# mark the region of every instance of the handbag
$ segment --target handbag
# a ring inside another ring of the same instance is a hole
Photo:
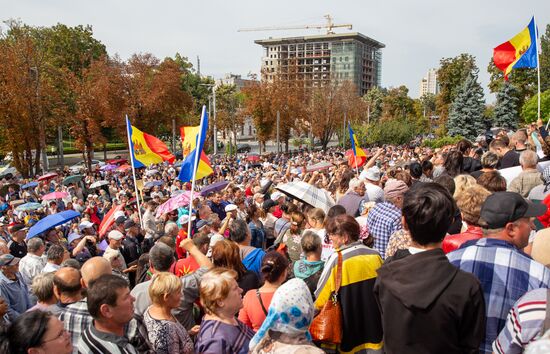
[[[340,251],[338,251],[338,263],[335,278],[335,288],[319,313],[313,320],[310,327],[310,332],[314,341],[335,344],[340,344],[342,339],[342,312],[340,304],[337,297],[341,285],[342,271],[342,255]]]

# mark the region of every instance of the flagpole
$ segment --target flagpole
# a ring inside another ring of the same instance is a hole
[[[188,230],[187,237],[191,239],[191,226],[192,224],[191,219],[193,207],[193,202],[194,192],[196,181],[196,174],[198,166],[198,162],[200,158],[202,151],[198,151],[200,146],[200,142],[202,141],[202,134],[205,114],[206,108],[203,104],[201,118],[198,137],[196,145],[195,156],[193,168],[192,179],[192,183],[190,195],[189,209],[189,213]]]
[[[538,92],[537,96],[538,98],[537,115],[537,119],[542,119],[541,116],[541,102],[540,81],[540,67],[539,46],[539,36],[537,24],[535,16],[533,16],[535,30],[536,44],[537,69]],[[548,125],[547,123],[546,129],[548,129]]]
[[[127,131],[128,140],[129,152],[132,170],[134,183],[138,213],[139,217],[140,225],[143,228],[142,216],[141,211],[141,206],[140,202],[136,176],[135,169],[134,161],[133,146],[131,139],[130,132],[130,124],[129,120],[128,115],[126,115],[126,119]]]

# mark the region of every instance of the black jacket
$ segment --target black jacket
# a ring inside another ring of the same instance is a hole
[[[386,353],[477,353],[485,333],[485,308],[483,291],[479,282],[472,274],[460,270],[450,263],[441,249],[434,249],[412,255],[406,250],[401,251],[391,258],[379,269],[374,291],[382,316],[382,323],[384,335],[384,348]]]

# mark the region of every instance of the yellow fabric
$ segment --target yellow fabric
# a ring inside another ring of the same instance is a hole
[[[198,167],[196,173],[196,178],[197,180],[205,177],[208,176],[213,173],[213,170],[210,165],[208,161],[208,164],[204,159],[204,158],[208,158],[203,154],[202,158],[200,159]]]
[[[147,166],[154,164],[162,163],[163,159],[159,155],[152,151],[146,142],[142,131],[141,131],[134,126],[132,126],[132,134],[131,139],[133,144],[134,156],[136,160]]]
[[[512,71],[513,67],[521,57],[526,50],[531,46],[531,39],[530,32],[528,26],[509,41],[516,50],[516,60],[509,65],[505,71],[505,75],[508,75]]]
[[[357,157],[361,157],[362,156],[366,157],[366,155],[363,149],[360,148],[357,138],[355,134],[353,134],[354,143],[355,149],[355,153]]]
[[[183,128],[182,140],[183,156],[184,160],[185,158],[191,151],[195,149],[196,145],[197,136],[198,136],[200,128],[200,126],[187,126]]]

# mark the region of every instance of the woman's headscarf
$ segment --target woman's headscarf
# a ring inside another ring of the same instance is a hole
[[[304,281],[300,279],[294,278],[281,285],[275,292],[271,302],[267,316],[261,327],[250,342],[250,348],[251,350],[262,341],[269,330],[280,332],[290,336],[302,337],[304,336],[311,342],[311,337],[308,331],[310,325],[313,318],[314,312],[313,302],[310,291]]]

